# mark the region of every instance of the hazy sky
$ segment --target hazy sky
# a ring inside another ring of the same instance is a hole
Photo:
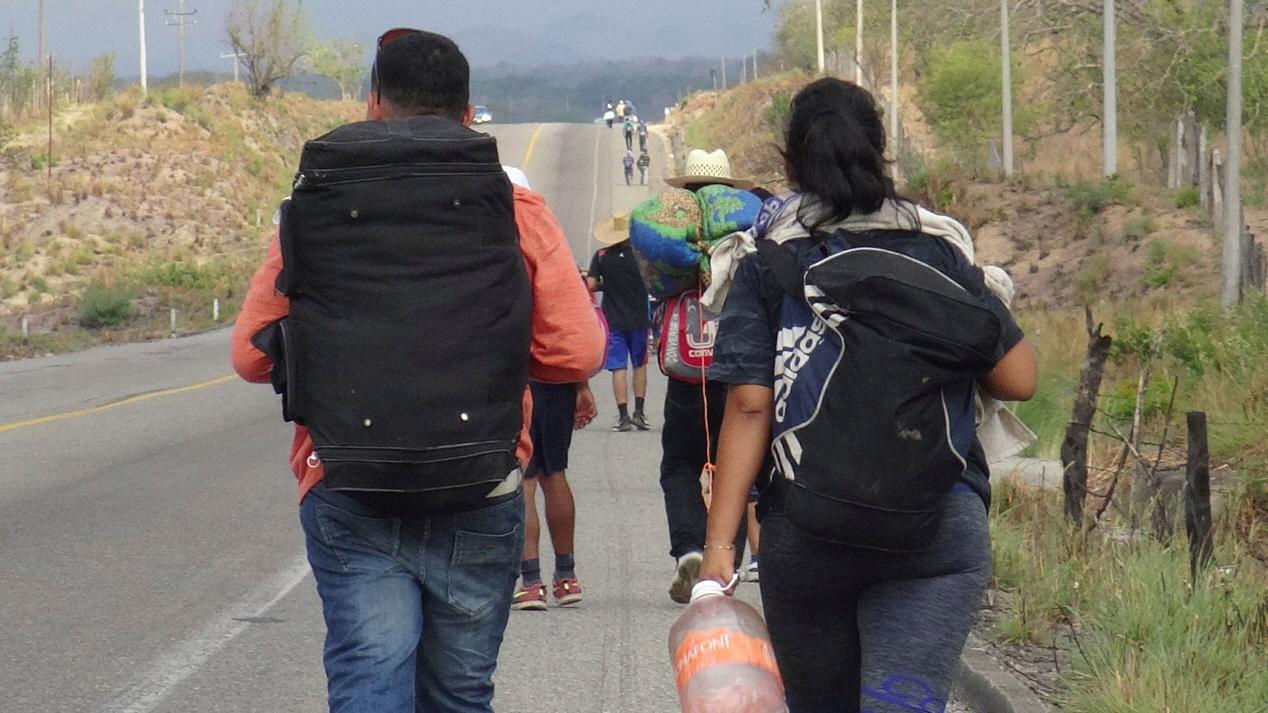
[[[379,33],[390,27],[409,26],[445,32],[456,39],[476,66],[508,62],[520,64],[638,56],[738,56],[769,45],[775,20],[772,12],[763,13],[760,0],[301,0],[319,37],[349,39],[370,46]],[[92,57],[109,52],[117,53],[117,74],[122,77],[138,74],[137,0],[46,0],[48,45],[55,57],[76,72],[85,68]],[[232,66],[218,55],[227,51],[223,39],[223,16],[231,0],[185,0],[187,10],[197,10],[198,25],[191,28],[187,44],[187,69],[228,69]],[[150,72],[158,76],[175,71],[177,64],[176,28],[165,26],[164,9],[177,9],[180,0],[146,0]],[[28,61],[36,55],[39,0],[0,0],[0,32],[15,31]]]

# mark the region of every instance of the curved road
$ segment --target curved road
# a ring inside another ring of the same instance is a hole
[[[227,329],[182,339],[95,349],[74,355],[0,364],[0,709],[6,713],[293,712],[324,710],[319,603],[304,560],[292,479],[285,462],[290,433],[271,390],[229,378]],[[502,653],[497,710],[651,711],[677,710],[664,645],[669,625],[679,610],[664,593],[672,570],[656,473],[659,433],[614,434],[607,430],[614,415],[606,377],[593,381],[603,409],[600,421],[576,438],[571,469],[579,503],[578,564],[588,598],[578,609],[514,614]],[[508,125],[489,128],[500,140],[504,162],[522,166],[559,215],[579,264],[588,263],[592,222],[647,195],[648,189],[624,186],[618,161],[624,147],[617,130],[585,125]],[[665,165],[666,155],[654,139],[654,176]],[[663,386],[655,376],[649,402],[659,404]]]

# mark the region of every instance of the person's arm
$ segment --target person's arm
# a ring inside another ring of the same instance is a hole
[[[700,574],[702,579],[712,579],[727,585],[734,575],[734,542],[741,523],[746,514],[749,494],[764,462],[774,412],[772,388],[758,385],[738,385],[729,390],[718,448],[717,470],[714,479],[705,542],[704,562]]]
[[[281,319],[289,314],[289,298],[277,292],[275,285],[282,266],[282,259],[279,240],[275,237],[268,249],[265,259],[252,277],[240,312],[235,321],[231,341],[231,359],[234,369],[244,380],[255,383],[265,383],[269,381],[272,364],[268,357],[251,342],[252,338],[268,325]]]
[[[595,397],[587,381],[577,383],[577,393],[574,426],[575,430],[583,430],[597,415],[597,407]]]
[[[585,285],[577,276],[575,262],[562,229],[540,195],[526,189],[515,187],[516,220],[533,295],[530,378],[545,383],[575,383],[584,381],[599,369],[605,348],[604,335]]]
[[[603,290],[601,256],[602,250],[595,252],[592,257],[589,269],[585,276],[586,285],[591,292],[598,292]]]
[[[1023,338],[1013,346],[996,365],[980,382],[987,393],[994,398],[1003,401],[1026,401],[1034,396],[1037,386],[1037,360],[1033,347]]]

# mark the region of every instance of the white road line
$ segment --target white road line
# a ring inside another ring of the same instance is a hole
[[[603,135],[603,129],[596,127],[596,136],[593,160],[594,165],[593,178],[593,189],[589,223],[587,227],[587,247],[583,259],[588,261],[593,254],[593,230],[597,222],[597,211],[599,192],[599,162],[601,142]]]
[[[307,578],[310,570],[306,557],[301,554],[282,571],[210,621],[194,636],[179,644],[153,663],[148,673],[122,693],[99,709],[99,713],[150,713],[181,683],[195,673],[224,647],[252,625],[247,620],[262,617]]]

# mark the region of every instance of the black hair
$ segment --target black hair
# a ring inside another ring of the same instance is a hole
[[[461,121],[469,103],[470,87],[470,69],[467,59],[451,39],[435,33],[420,31],[403,36],[380,49],[376,58],[379,95],[401,111],[417,115],[439,115]]]
[[[885,131],[880,113],[872,95],[857,85],[834,78],[823,78],[806,86],[793,98],[783,151],[789,180],[800,191],[814,196],[823,210],[806,228],[812,235],[819,226],[842,221],[854,214],[866,214],[878,211],[887,199],[900,199],[887,170]]]

